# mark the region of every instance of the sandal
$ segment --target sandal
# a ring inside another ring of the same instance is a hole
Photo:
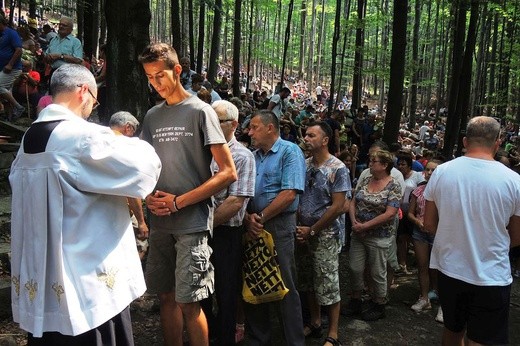
[[[314,325],[310,323],[306,323],[304,327],[304,335],[305,337],[316,338],[321,338],[322,336],[322,329],[321,325],[319,326],[314,326]],[[306,327],[311,331],[307,334],[305,334],[305,327]]]
[[[327,336],[324,341],[324,344],[328,342],[334,346],[340,346],[342,345],[340,341],[329,336]]]

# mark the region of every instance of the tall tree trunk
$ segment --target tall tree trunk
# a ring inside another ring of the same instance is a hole
[[[304,68],[304,60],[305,52],[306,44],[305,46],[306,40],[306,14],[307,10],[306,5],[306,0],[302,0],[300,15],[301,15],[300,30],[299,62],[298,77],[301,81],[305,75],[303,74]]]
[[[76,5],[76,27],[77,31],[75,36],[82,42],[84,41],[84,11],[85,13],[84,7],[84,3],[82,2],[77,2]],[[20,5],[20,1],[22,0],[19,0],[18,3],[19,7],[18,10],[20,11],[21,8]],[[18,13],[18,18],[20,18],[20,12]]]
[[[246,88],[251,88],[250,84],[251,80],[251,68],[252,54],[253,34],[253,30],[254,8],[254,0],[250,0],[251,4],[250,10],[249,27],[248,51],[247,62],[247,83]]]
[[[82,18],[82,24],[80,40],[82,41],[83,45],[83,52],[85,56],[91,58],[93,50],[92,47],[92,36],[94,28],[93,27],[93,18],[92,8],[89,3],[83,2],[78,2],[78,10],[81,6]],[[78,24],[78,37],[79,35],[79,26]]]
[[[408,0],[394,0],[393,19],[392,48],[390,67],[390,78],[387,108],[387,114],[385,120],[383,139],[387,144],[397,142],[400,121],[402,109],[402,98],[404,78],[406,44],[407,42],[406,35]]]
[[[336,107],[338,103],[340,98],[340,91],[343,91],[344,94],[348,94],[348,87],[344,88],[342,83],[344,67],[345,56],[346,54],[347,42],[348,30],[344,30],[343,41],[342,51],[341,55],[341,59],[340,72],[338,86],[338,96],[336,99]],[[350,12],[351,0],[346,0],[346,4],[345,5],[346,7],[344,15],[345,17],[345,21],[347,22],[349,18]]]
[[[285,32],[284,44],[282,61],[281,76],[281,85],[283,86],[285,78],[285,71],[287,52],[289,47],[290,37],[290,29],[292,20],[292,16],[294,5],[294,0],[290,0],[288,11],[287,20],[287,24]]]
[[[170,9],[171,15],[171,28],[172,46],[176,51],[179,56],[179,58],[182,57],[182,38],[181,15],[181,11],[179,3],[179,0],[171,0],[170,6],[171,10]],[[112,1],[108,0],[106,1]]]
[[[483,104],[485,99],[485,91],[486,71],[487,71],[485,62],[486,52],[488,50],[488,46],[490,35],[491,22],[492,16],[489,15],[487,3],[485,3],[481,19],[481,25],[479,45],[478,44],[479,49],[476,62],[477,71],[476,80],[471,104],[473,104],[473,109],[472,113],[476,115],[482,115],[484,110]]]
[[[410,113],[408,127],[411,132],[415,127],[416,121],[415,116],[417,109],[417,98],[419,67],[419,55],[418,57],[419,49],[419,30],[421,10],[421,0],[415,0],[415,14],[413,31],[412,48],[412,75],[410,95]]]
[[[508,81],[507,81],[509,72],[508,69],[509,66],[508,59],[510,60],[511,54],[511,50],[508,50],[506,54],[505,52],[507,48],[505,36],[509,34],[512,30],[512,21],[506,19],[504,15],[502,18],[502,26],[500,43],[499,58],[498,57],[499,65],[499,74],[497,92],[497,97],[498,103],[496,108],[498,117],[505,119],[508,102]],[[506,4],[506,0],[504,0],[503,4],[503,8],[504,12],[507,11]]]
[[[453,155],[453,149],[458,137],[458,132],[460,125],[460,113],[456,112],[457,108],[461,78],[460,79],[462,67],[464,51],[464,42],[466,22],[467,0],[459,0],[456,4],[456,24],[455,26],[452,62],[452,74],[449,101],[449,111],[447,119],[443,150],[442,151],[443,156],[447,159],[451,159]]]
[[[149,0],[110,0],[105,3],[105,11],[108,27],[108,39],[106,52],[107,58],[107,85],[111,86],[107,90],[107,113],[111,114],[117,111],[122,110],[131,112],[138,120],[142,120],[149,107],[148,102],[149,89],[147,80],[138,61],[138,56],[150,42],[149,35],[149,26],[151,17]]]
[[[463,142],[468,116],[470,95],[471,87],[472,73],[473,55],[475,50],[477,26],[479,14],[479,0],[471,0],[471,11],[470,20],[466,42],[466,46],[462,64],[461,77],[460,75],[461,81],[459,89],[459,94],[456,111],[460,117],[460,127],[455,129],[459,135],[456,156],[460,156],[462,154]]]
[[[316,10],[317,4],[317,0],[312,0],[312,13],[311,30],[311,34],[309,46],[308,62],[306,66],[309,66],[307,78],[308,89],[311,94],[314,90],[314,69],[312,68],[314,65],[314,53],[316,33],[316,17],[317,15]]]
[[[382,38],[381,61],[381,66],[387,66],[388,57],[387,57],[389,30],[389,21],[385,19],[385,23],[383,29]],[[379,109],[381,113],[383,111],[386,94],[385,78],[384,77],[380,79],[380,88]],[[388,0],[382,0],[381,9],[381,13],[384,14],[388,13]]]
[[[234,28],[233,51],[233,67],[232,84],[233,96],[240,97],[240,60],[241,33],[242,1],[235,1],[234,18]]]
[[[215,83],[215,79],[217,71],[218,62],[220,46],[220,42],[222,19],[222,0],[215,0],[215,5],[213,27],[213,31],[211,43],[210,59],[209,63],[208,72],[207,78],[212,84]]]
[[[441,107],[447,107],[447,98],[445,85],[446,77],[445,70],[446,72],[447,57],[448,53],[447,45],[450,28],[445,26],[445,21],[441,21],[441,31],[443,38],[441,41],[441,48],[439,51],[439,61],[440,59],[439,67],[437,73],[437,90],[436,92],[438,100],[437,102],[436,115],[439,116],[439,112]]]
[[[343,0],[336,0],[335,19],[334,31],[333,35],[332,46],[331,76],[330,91],[330,95],[328,105],[328,111],[330,114],[333,110],[333,106],[335,90],[336,63],[337,55],[337,50],[338,42],[340,37],[341,11],[341,5]],[[338,93],[338,97],[336,97],[336,103],[339,98],[339,91]]]
[[[497,49],[498,43],[498,39],[499,31],[498,33],[499,15],[495,9],[493,36],[490,61],[488,62],[489,66],[489,75],[488,98],[487,103],[488,105],[486,114],[489,116],[493,115],[493,106],[496,105],[496,90],[495,88],[496,78]]]
[[[189,52],[190,64],[190,68],[195,71],[195,45],[194,40],[195,42],[194,33],[194,21],[193,14],[194,10],[193,5],[193,0],[188,0],[188,28],[189,28],[188,32]]]
[[[205,1],[201,0],[200,1],[199,13],[198,34],[197,57],[196,73],[201,74],[203,65],[204,57],[204,49],[205,27]]]
[[[364,14],[365,0],[358,0],[358,4],[357,9],[358,19],[356,27],[356,38],[355,49],[354,66],[353,83],[352,102],[352,106],[357,108],[361,106],[362,84],[363,51],[364,39]]]
[[[317,50],[317,62],[315,66],[315,80],[317,84],[321,83],[321,73],[320,75],[321,68],[321,64],[323,48],[324,44],[321,43],[325,41],[325,1],[326,0],[322,0],[321,18],[320,25],[320,34],[318,35]]]
[[[436,1],[436,6],[433,35],[433,41],[431,51],[429,67],[427,73],[427,77],[430,82],[427,89],[426,96],[426,101],[431,108],[430,100],[432,99],[432,88],[434,76],[434,72],[436,68],[437,47],[438,37],[438,26],[440,6],[440,1]],[[436,101],[435,108],[439,102],[439,95],[436,95]],[[436,116],[438,115],[436,110]],[[439,83],[439,81],[436,82]]]
[[[100,0],[100,27],[100,31],[99,44],[106,44],[107,26],[105,12],[105,5],[106,1],[104,0]]]

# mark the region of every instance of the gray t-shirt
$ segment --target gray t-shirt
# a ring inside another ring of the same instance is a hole
[[[168,105],[164,102],[150,109],[144,119],[141,138],[153,146],[161,160],[163,166],[156,189],[177,195],[181,195],[201,185],[212,176],[210,165],[212,157],[209,145],[226,143],[218,118],[211,106],[205,103],[194,95],[174,105]],[[210,198],[196,204],[186,207],[170,216],[151,216],[151,227],[155,230],[176,234],[186,234],[213,229],[213,204]]]

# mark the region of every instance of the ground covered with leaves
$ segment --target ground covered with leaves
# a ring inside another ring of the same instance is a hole
[[[396,284],[390,293],[390,300],[386,309],[386,318],[373,322],[365,322],[361,320],[340,316],[340,339],[343,345],[419,345],[440,345],[443,325],[434,321],[438,305],[434,304],[433,309],[420,313],[413,312],[410,307],[416,300],[419,294],[416,274],[396,277]],[[135,340],[137,346],[162,345],[163,341],[161,334],[157,299],[153,296],[145,295],[133,303],[131,307]],[[520,330],[520,280],[516,279],[513,285],[510,315],[510,345],[520,345],[520,334],[514,331]],[[11,318],[7,318],[0,321],[0,345],[21,345],[25,345],[25,334],[13,323]],[[348,301],[349,291],[349,279],[347,267],[347,253],[340,254],[341,262],[341,274],[342,296],[344,301]],[[275,326],[275,339],[272,345],[284,345],[279,323],[276,315],[272,315],[272,325]],[[306,345],[316,346],[324,344],[322,339],[307,339]],[[242,343],[247,346],[247,339]]]

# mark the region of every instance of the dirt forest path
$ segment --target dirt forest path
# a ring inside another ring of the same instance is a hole
[[[434,321],[438,305],[434,304],[433,309],[420,313],[413,312],[410,307],[416,300],[419,294],[414,258],[410,254],[409,261],[414,274],[396,278],[396,287],[390,291],[390,300],[386,309],[386,318],[373,322],[368,322],[343,316],[340,317],[340,340],[343,345],[363,346],[380,345],[390,346],[395,345],[440,345],[443,326]],[[136,346],[143,346],[162,345],[157,298],[146,295],[131,304],[133,327]],[[8,287],[0,291],[0,346],[7,345],[26,345],[25,334],[12,320],[10,312],[9,296],[4,293],[11,291]],[[513,284],[510,311],[510,345],[520,345],[520,288],[520,279],[515,279]],[[340,280],[343,303],[348,301],[350,289],[350,280],[348,272],[348,255],[345,251],[340,256]],[[1,244],[8,237],[9,227],[8,217],[9,213],[3,210],[10,207],[9,198],[0,198]],[[285,344],[280,329],[281,323],[273,313],[271,325],[275,326],[273,346],[281,346]],[[323,344],[323,339],[306,339],[306,345],[313,346],[319,346]],[[5,276],[5,271],[0,271],[0,279],[9,283],[9,278]],[[246,338],[242,345],[248,345]]]

